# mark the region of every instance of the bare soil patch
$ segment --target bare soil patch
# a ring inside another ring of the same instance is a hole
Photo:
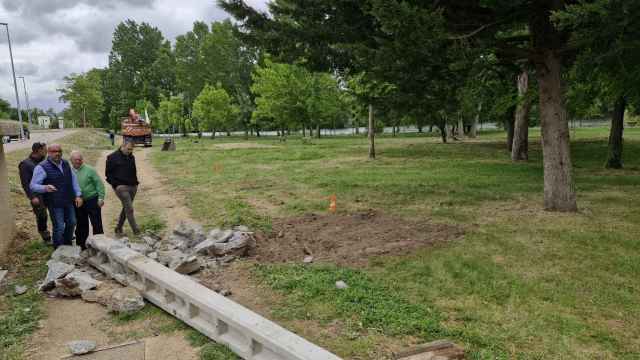
[[[416,249],[456,239],[465,234],[460,226],[406,220],[371,210],[370,211],[351,214],[340,214],[326,215],[308,214],[298,217],[279,219],[274,219],[272,233],[256,234],[257,244],[254,255],[257,261],[269,263],[288,262],[300,262],[308,255],[312,255],[315,262],[327,262],[345,266],[364,265],[370,257],[382,255],[399,255],[408,253]]]

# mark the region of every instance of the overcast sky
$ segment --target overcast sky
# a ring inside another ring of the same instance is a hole
[[[84,72],[94,67],[106,67],[113,31],[118,23],[128,18],[140,22],[147,22],[159,29],[165,37],[173,42],[176,36],[191,30],[193,22],[197,20],[210,22],[227,18],[227,14],[215,5],[216,0],[0,0],[0,21],[9,23],[16,76],[26,76],[30,105],[45,109],[52,107],[59,111],[66,106],[58,101],[59,94],[55,90],[61,86],[63,77],[73,72],[77,73]],[[15,97],[5,29],[3,25],[0,29],[0,97],[9,101],[15,107]],[[256,8],[265,9],[267,0],[244,0]],[[20,100],[23,109],[25,105],[22,80],[18,79]]]

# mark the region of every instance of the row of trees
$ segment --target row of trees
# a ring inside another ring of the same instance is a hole
[[[141,113],[147,112],[154,121],[155,130],[178,132],[243,130],[247,132],[265,130],[316,129],[318,134],[320,127],[343,125],[348,118],[350,102],[346,92],[341,89],[338,78],[327,73],[313,73],[301,66],[277,63],[269,60],[268,55],[258,47],[250,45],[238,37],[238,30],[230,21],[214,22],[211,26],[196,21],[191,31],[177,37],[173,48],[158,30],[145,22],[141,24],[128,20],[118,25],[114,33],[108,68],[94,69],[82,74],[72,74],[64,78],[64,86],[59,90],[61,100],[69,104],[66,114],[85,126],[111,127],[117,129],[128,108],[134,107]]]
[[[373,107],[399,115],[425,119],[441,126],[458,123],[461,130],[465,120],[487,111],[504,119],[510,136],[508,142],[514,160],[526,160],[530,111],[536,110],[541,125],[544,162],[544,204],[548,210],[573,211],[577,209],[570,152],[568,120],[570,116],[584,116],[598,104],[608,104],[605,109],[613,109],[608,167],[621,167],[623,111],[629,103],[638,103],[638,97],[633,85],[640,78],[640,68],[634,65],[640,53],[640,44],[635,40],[640,31],[640,3],[617,0],[541,0],[425,1],[367,0],[315,1],[311,7],[305,0],[273,0],[269,6],[269,14],[255,10],[241,0],[218,0],[219,5],[233,15],[242,27],[243,38],[247,43],[259,45],[279,61],[301,64],[313,72],[339,73],[343,79],[358,76],[373,91],[365,91],[363,98]],[[390,84],[385,91],[379,91],[382,84]],[[539,99],[535,108],[533,98]]]
[[[69,111],[94,125],[115,127],[130,106],[150,112],[160,130],[182,131],[219,130],[318,130],[322,127],[369,124],[372,156],[375,119],[388,125],[415,124],[421,129],[426,125],[438,127],[445,143],[449,134],[474,136],[479,118],[503,123],[508,134],[507,145],[514,162],[528,159],[528,127],[541,124],[545,175],[545,209],[571,211],[577,208],[572,178],[568,118],[613,115],[607,167],[621,167],[622,139],[625,109],[640,109],[637,91],[633,85],[640,77],[640,68],[635,66],[640,47],[636,39],[640,25],[632,20],[640,17],[640,3],[617,0],[566,1],[562,0],[403,1],[397,0],[320,0],[310,5],[306,0],[275,0],[269,3],[269,14],[253,9],[241,0],[218,0],[218,4],[235,18],[237,26],[228,21],[208,25],[196,21],[192,30],[176,39],[173,47],[154,26],[125,21],[115,29],[108,67],[69,77],[61,98],[71,104]]]

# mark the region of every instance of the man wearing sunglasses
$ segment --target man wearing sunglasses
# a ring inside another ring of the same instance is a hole
[[[58,144],[51,144],[48,148],[48,158],[35,167],[32,179],[30,185],[30,189],[36,193],[43,194],[44,202],[49,211],[53,226],[53,246],[56,248],[61,245],[72,245],[74,230],[76,224],[75,207],[81,207],[82,203],[81,190],[76,176],[68,162],[62,158],[62,147]]]
[[[22,186],[26,196],[30,201],[33,211],[36,217],[37,229],[42,238],[45,243],[50,244],[51,242],[51,235],[48,230],[47,221],[47,212],[42,195],[31,191],[30,187],[30,183],[33,177],[33,173],[35,168],[40,162],[44,160],[47,154],[47,148],[45,143],[39,142],[35,142],[32,146],[32,151],[30,155],[19,164],[19,173]]]

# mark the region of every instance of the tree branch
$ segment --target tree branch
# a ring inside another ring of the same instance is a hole
[[[461,40],[469,38],[474,36],[492,26],[496,25],[500,23],[500,21],[496,21],[496,22],[485,24],[476,29],[469,33],[463,35],[451,37],[446,38],[449,40]]]

